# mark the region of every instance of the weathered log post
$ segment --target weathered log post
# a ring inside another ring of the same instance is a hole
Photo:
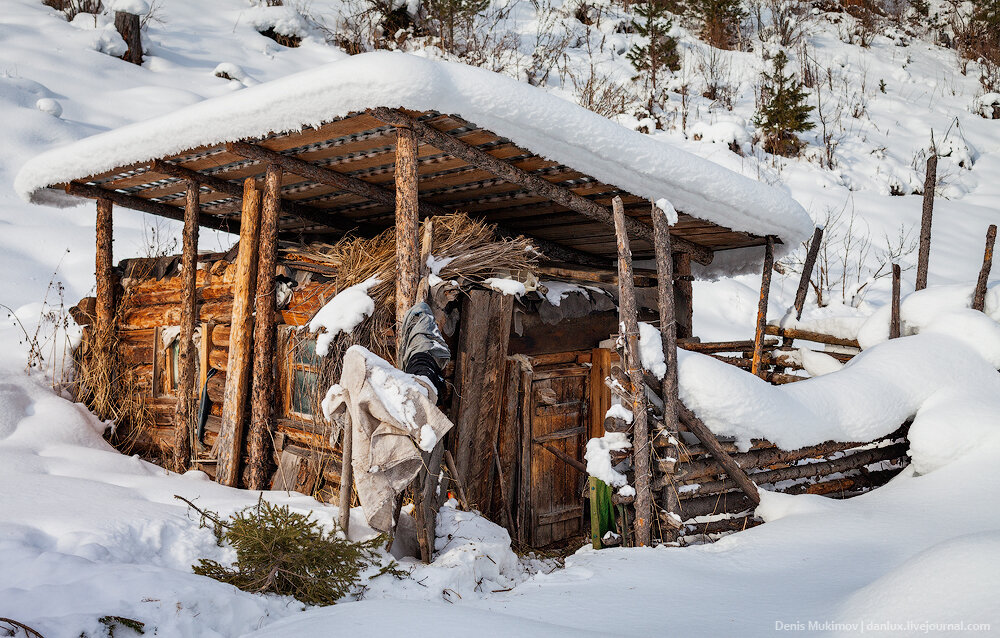
[[[635,541],[638,546],[648,546],[651,542],[651,518],[653,510],[651,489],[650,440],[646,409],[643,374],[639,350],[639,333],[632,264],[632,256],[625,221],[624,207],[621,198],[616,196],[613,201],[613,213],[617,240],[619,292],[619,313],[625,345],[625,361],[631,387],[631,410],[634,416],[632,441],[635,490]]]
[[[353,488],[353,466],[352,462],[353,446],[353,428],[349,426],[344,428],[341,439],[342,455],[341,476],[340,481],[338,523],[346,537],[349,533],[350,525],[350,516]]]
[[[274,366],[276,343],[276,307],[275,280],[277,261],[277,239],[281,189],[282,169],[274,164],[268,164],[266,171],[261,213],[256,285],[253,366],[251,400],[251,415],[247,447],[248,456],[247,487],[254,490],[266,489],[271,462],[275,371]]]
[[[693,290],[691,260],[691,255],[685,252],[673,252],[672,268],[674,276],[674,294],[675,306],[674,311],[677,338],[688,338],[693,337]],[[675,242],[671,241],[672,249]]]
[[[113,373],[113,350],[115,327],[115,313],[113,259],[113,203],[106,199],[98,199],[96,206],[97,211],[95,228],[96,246],[95,271],[96,281],[96,299],[94,333],[94,369],[96,373],[92,390],[94,394],[94,410],[100,419],[112,419],[115,411],[115,388],[116,384]]]
[[[141,23],[139,15],[122,11],[115,12],[115,28],[122,37],[128,48],[127,52],[122,56],[122,60],[138,65],[142,65]]]
[[[661,341],[666,369],[661,385],[661,393],[664,404],[663,416],[664,434],[675,439],[678,435],[678,417],[677,327],[675,313],[674,278],[671,246],[670,227],[665,213],[653,204],[651,211],[654,229],[654,245],[658,282],[658,305]],[[661,497],[661,503],[669,522],[680,523],[679,517],[680,513],[679,498],[674,483],[670,480],[665,482]],[[677,527],[668,524],[661,527],[661,539],[665,542],[676,540]],[[676,461],[680,455],[676,445],[671,445],[666,448],[667,455]]]
[[[933,212],[936,184],[936,174],[938,159],[935,147],[927,160],[924,186],[923,191],[922,212],[918,253],[918,261],[915,290],[921,290],[927,287],[928,270]]]
[[[899,338],[901,334],[900,300],[901,292],[901,270],[898,264],[892,263],[892,270],[891,314],[890,318],[889,339]]]
[[[175,422],[173,459],[175,472],[184,472],[189,468],[195,433],[194,423],[196,410],[195,387],[196,358],[197,354],[194,342],[194,332],[198,316],[196,295],[197,277],[197,260],[199,229],[198,216],[200,211],[199,188],[195,182],[187,181],[186,188],[182,256],[182,272],[181,313],[178,360],[179,368]]]
[[[796,313],[796,320],[801,319],[809,284],[811,277],[822,241],[824,229],[821,225],[815,228],[803,267],[795,298],[794,306]]]
[[[239,469],[244,433],[247,399],[252,361],[252,312],[256,285],[261,199],[261,193],[253,178],[247,178],[244,183],[241,217],[241,229],[236,267],[226,380],[220,431],[216,444],[218,462],[216,479],[220,483],[235,487],[239,479]]]
[[[756,322],[754,346],[751,369],[752,374],[763,377],[761,362],[763,351],[770,284],[773,267],[773,245],[774,239],[769,235],[766,239],[761,288]]]
[[[992,266],[992,262],[997,232],[997,225],[991,224],[987,230],[986,239],[986,243],[983,262],[974,292],[971,308],[975,310],[983,311],[985,306],[985,296],[989,277]]]
[[[395,288],[397,364],[402,365],[401,357],[402,321],[406,313],[415,302],[420,277],[419,250],[419,207],[417,161],[418,147],[416,136],[411,127],[397,127],[396,132],[397,139],[395,169],[395,222],[397,275]]]

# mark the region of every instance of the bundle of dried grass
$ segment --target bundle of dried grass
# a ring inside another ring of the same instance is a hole
[[[394,361],[396,251],[395,230],[391,228],[373,238],[346,238],[334,245],[314,244],[284,250],[284,255],[290,258],[330,266],[336,269],[335,284],[338,292],[375,276],[381,282],[368,290],[368,294],[374,300],[375,312],[349,334],[340,334],[331,345],[329,354],[323,364],[323,387],[339,378],[341,355],[352,345],[361,345],[389,361]],[[458,213],[434,217],[424,221],[423,226],[432,220],[433,238],[431,250],[437,276],[446,281],[456,281],[461,288],[479,284],[489,278],[532,269],[540,254],[525,237],[499,238],[493,226]]]

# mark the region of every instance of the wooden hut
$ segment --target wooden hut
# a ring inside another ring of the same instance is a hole
[[[104,379],[90,378],[89,404],[100,413],[145,421],[134,443],[140,451],[158,454],[175,469],[197,468],[230,485],[297,490],[329,498],[341,491],[341,448],[316,407],[324,389],[313,336],[301,328],[336,291],[336,270],[295,247],[395,229],[397,307],[405,310],[414,300],[421,271],[419,220],[459,212],[494,225],[501,236],[525,236],[543,255],[529,273],[512,274],[543,283],[519,300],[482,286],[468,286],[451,303],[452,387],[450,415],[456,426],[448,441],[467,502],[509,529],[523,545],[542,546],[580,535],[584,524],[582,456],[587,439],[602,435],[612,395],[605,382],[619,356],[605,341],[618,331],[618,251],[611,201],[621,198],[621,222],[636,260],[657,257],[651,202],[666,199],[679,214],[669,231],[668,269],[631,271],[639,315],[652,321],[665,306],[656,286],[667,281],[680,345],[713,353],[732,352],[739,366],[753,344],[699,344],[692,334],[691,263],[707,268],[761,262],[767,252],[794,246],[812,230],[807,214],[786,194],[639,134],[535,88],[479,69],[394,54],[361,55],[77,142],[31,160],[15,184],[28,200],[49,205],[77,204],[81,197],[97,200],[97,293],[77,306],[76,317],[86,328],[86,355]],[[653,488],[673,495],[657,505],[663,519],[688,524],[683,533],[722,531],[754,523],[743,495],[703,442],[689,437],[684,454],[654,459]],[[111,263],[112,206],[184,221],[183,253],[179,256]],[[796,460],[858,448],[860,444],[838,444],[789,456],[762,442],[745,456],[744,469],[794,468]],[[896,448],[826,467],[845,493],[878,483],[881,477],[844,484],[865,463],[899,460],[904,454]],[[215,254],[197,252],[199,226],[239,234],[238,250]],[[198,440],[199,405],[208,411],[204,439]],[[124,368],[110,378],[100,366]],[[274,294],[295,282],[290,297]],[[771,371],[783,368],[772,352]],[[706,515],[715,527],[697,528]],[[773,478],[793,479],[794,469]]]

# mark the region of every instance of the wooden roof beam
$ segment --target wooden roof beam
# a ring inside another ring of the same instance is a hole
[[[374,116],[388,124],[410,127],[429,144],[522,187],[536,194],[547,198],[590,218],[595,219],[609,226],[614,227],[613,215],[608,209],[565,188],[511,165],[430,126],[402,112],[384,107],[377,107],[371,111]],[[676,250],[689,253],[696,262],[706,265],[712,262],[713,250],[677,236],[672,243]],[[625,226],[630,235],[654,242],[653,228],[635,219],[626,217]]]
[[[184,210],[180,208],[115,191],[71,181],[64,187],[67,193],[75,196],[93,199],[104,199],[123,207],[184,222]],[[223,219],[211,215],[199,214],[198,222],[200,226],[235,234],[240,232],[240,221]]]
[[[391,190],[305,161],[291,156],[284,155],[263,147],[243,142],[226,143],[228,151],[250,159],[277,164],[287,171],[308,179],[352,193],[382,205],[392,207],[395,211],[395,193]],[[525,235],[540,250],[552,260],[572,262],[587,265],[606,265],[607,261],[593,255],[546,240]],[[448,210],[440,206],[421,201],[419,205],[419,214],[421,218],[448,214]],[[497,231],[504,235],[513,236],[521,234],[512,229],[497,225]]]
[[[150,166],[150,171],[185,180],[190,180],[219,192],[242,199],[243,193],[243,185],[210,175],[204,174],[176,164],[172,164],[161,160],[154,160]],[[359,226],[359,224],[347,218],[291,202],[287,200],[280,200],[281,210],[310,223],[318,224],[342,231],[350,230]]]

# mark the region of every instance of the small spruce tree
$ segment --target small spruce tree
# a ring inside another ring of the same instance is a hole
[[[717,48],[730,49],[736,44],[740,29],[740,25],[746,14],[740,0],[691,0],[690,6],[702,24],[701,35],[709,44]]]
[[[458,50],[462,32],[471,30],[475,18],[490,6],[490,0],[430,0],[423,5],[429,22],[441,41],[441,46],[444,50],[457,55],[462,52]]]
[[[762,131],[765,150],[775,154],[790,156],[798,154],[802,145],[796,134],[813,129],[816,125],[809,121],[809,114],[815,108],[806,103],[806,93],[803,89],[803,84],[795,78],[793,74],[784,74],[788,59],[784,51],[780,51],[773,59],[773,69],[771,73],[763,71],[759,109],[754,119],[755,125]]]
[[[640,19],[631,21],[632,27],[638,35],[646,39],[646,44],[634,44],[627,54],[627,58],[638,73],[632,80],[642,79],[647,98],[647,108],[651,116],[655,107],[661,100],[662,80],[665,75],[680,68],[680,63],[676,40],[669,35],[673,22],[665,6],[653,0],[648,0],[635,6],[635,11]]]

